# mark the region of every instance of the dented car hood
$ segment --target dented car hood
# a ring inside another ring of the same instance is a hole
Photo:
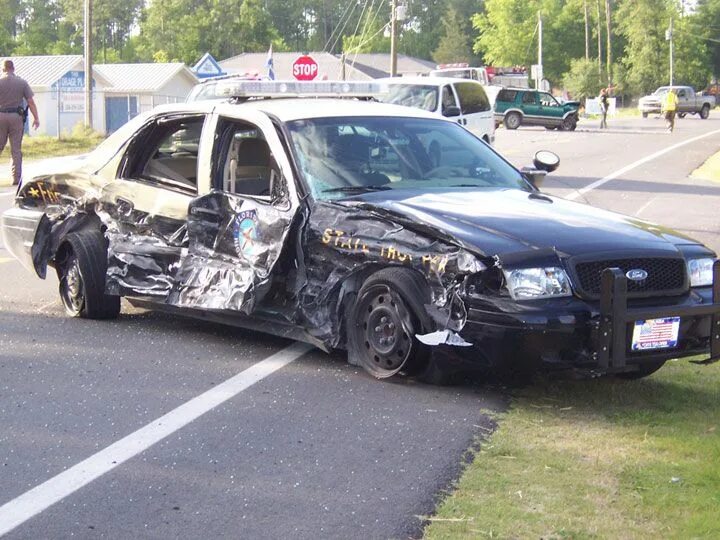
[[[441,230],[455,238],[463,245],[470,246],[483,255],[500,255],[536,249],[552,249],[570,256],[606,251],[631,250],[635,252],[650,249],[676,253],[678,244],[697,243],[674,231],[644,221],[543,194],[510,189],[500,190],[476,190],[460,189],[455,191],[425,192],[402,190],[375,192],[353,197],[353,201],[361,200],[363,204],[390,212]]]

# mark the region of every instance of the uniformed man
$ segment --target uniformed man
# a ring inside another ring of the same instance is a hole
[[[14,63],[10,60],[5,60],[3,66],[3,75],[0,79],[0,155],[4,149],[9,138],[11,148],[13,185],[18,184],[22,176],[22,160],[21,145],[24,132],[25,110],[23,106],[23,100],[25,100],[33,116],[33,128],[37,129],[39,125],[39,119],[36,105],[33,98],[33,93],[26,81],[14,74]]]

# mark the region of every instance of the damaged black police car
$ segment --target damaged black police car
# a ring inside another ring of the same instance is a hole
[[[460,125],[405,107],[347,99],[238,99],[240,91],[227,90],[236,100],[164,106],[133,119],[82,159],[22,184],[13,207],[1,217],[5,247],[42,279],[49,265],[57,271],[61,299],[70,315],[92,318],[116,318],[122,297],[137,305],[264,331],[312,343],[323,350],[347,349],[349,361],[379,378],[408,373],[438,383],[449,373],[475,366],[497,368],[536,359],[551,366],[595,374],[616,373],[635,378],[654,372],[668,359],[710,353],[711,361],[720,357],[720,282],[716,254],[696,241],[662,227],[541,193],[536,186],[560,161],[550,152],[537,153],[534,168],[519,171]],[[257,83],[256,95],[294,93],[287,84]],[[352,95],[355,86],[328,82],[311,88]]]

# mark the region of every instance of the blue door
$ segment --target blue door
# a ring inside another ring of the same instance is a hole
[[[124,96],[122,97],[105,97],[106,127],[107,134],[114,132],[132,118],[138,114],[137,105],[137,96]]]

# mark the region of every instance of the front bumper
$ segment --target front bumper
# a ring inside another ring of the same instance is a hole
[[[659,102],[640,102],[638,107],[641,113],[653,114],[657,113],[661,113],[662,107]]]
[[[711,360],[720,360],[720,262],[716,261],[714,268],[714,286],[696,288],[683,297],[670,298],[660,306],[656,300],[627,301],[627,279],[619,269],[606,269],[603,275],[600,302],[587,302],[575,297],[564,300],[551,301],[544,307],[535,306],[521,311],[516,303],[514,311],[493,309],[491,304],[467,301],[468,315],[467,321],[460,335],[475,346],[459,351],[465,363],[496,368],[507,367],[509,363],[558,369],[568,369],[595,374],[634,372],[644,364],[710,353]],[[635,321],[676,316],[681,318],[677,346],[671,348],[631,351],[631,337]]]
[[[30,272],[37,273],[35,262],[39,255],[34,241],[45,212],[35,210],[18,208],[13,207],[3,213],[0,219],[0,229],[2,233],[3,243],[7,250]]]

